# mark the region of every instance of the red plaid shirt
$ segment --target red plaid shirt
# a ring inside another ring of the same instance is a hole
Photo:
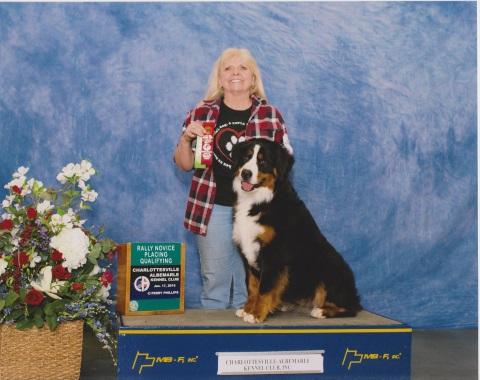
[[[216,193],[216,185],[213,173],[212,167],[204,169],[196,169],[194,172],[188,198],[184,222],[185,228],[191,232],[205,236],[207,233],[207,227],[213,207]],[[283,119],[279,111],[264,99],[253,96],[252,113],[246,126],[245,135],[246,139],[257,138],[265,138],[280,143],[293,155],[293,150],[289,142]],[[188,113],[182,129],[183,133],[192,121],[217,121],[219,115],[221,100],[217,100],[203,103]]]

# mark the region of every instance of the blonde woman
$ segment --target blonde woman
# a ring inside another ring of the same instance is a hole
[[[279,111],[267,102],[260,72],[255,60],[247,49],[228,48],[222,53],[213,66],[204,100],[188,113],[182,129],[182,133],[175,150],[174,159],[178,167],[186,171],[193,170],[194,155],[192,144],[196,137],[204,134],[202,122],[211,121],[215,122],[214,136],[213,163],[211,167],[195,170],[192,179],[184,222],[186,228],[197,235],[197,241],[200,258],[203,287],[201,297],[202,307],[211,309],[242,308],[247,298],[245,269],[241,258],[232,240],[232,208],[235,198],[232,188],[233,178],[231,152],[236,144],[250,138],[266,138],[281,144],[292,153],[283,119]]]

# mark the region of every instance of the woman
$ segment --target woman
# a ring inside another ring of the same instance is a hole
[[[244,264],[232,240],[232,208],[235,198],[232,188],[233,178],[231,152],[235,144],[249,138],[266,138],[284,145],[287,150],[292,153],[283,119],[278,110],[267,103],[259,69],[248,49],[229,48],[224,51],[214,64],[210,77],[205,99],[189,112],[183,125],[182,134],[175,150],[174,160],[181,169],[188,171],[193,168],[194,156],[191,143],[198,137],[204,134],[202,121],[215,121],[213,159],[213,165],[205,169],[196,169],[193,175],[185,217],[184,225],[190,231],[198,235],[197,241],[200,259],[203,287],[201,297],[202,307],[212,309],[239,308],[244,305],[247,295]]]

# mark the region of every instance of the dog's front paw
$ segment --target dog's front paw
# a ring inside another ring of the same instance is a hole
[[[326,318],[326,317],[323,312],[323,309],[319,308],[313,308],[310,314],[311,316],[315,318],[322,319]]]
[[[245,313],[244,309],[237,309],[235,315],[240,318],[244,318],[244,316],[248,313]]]
[[[251,314],[245,313],[245,314],[243,318],[244,321],[252,324],[259,323],[258,319],[253,315]]]

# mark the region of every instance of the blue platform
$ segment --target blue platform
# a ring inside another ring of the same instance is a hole
[[[409,379],[411,356],[411,328],[402,323],[364,311],[354,318],[328,319],[320,320],[311,318],[305,310],[277,313],[262,324],[251,325],[236,317],[233,310],[217,311],[195,309],[186,310],[185,314],[175,315],[123,317],[119,333],[119,354],[118,379],[193,379],[197,380],[225,378],[235,379],[280,378],[291,379]]]

